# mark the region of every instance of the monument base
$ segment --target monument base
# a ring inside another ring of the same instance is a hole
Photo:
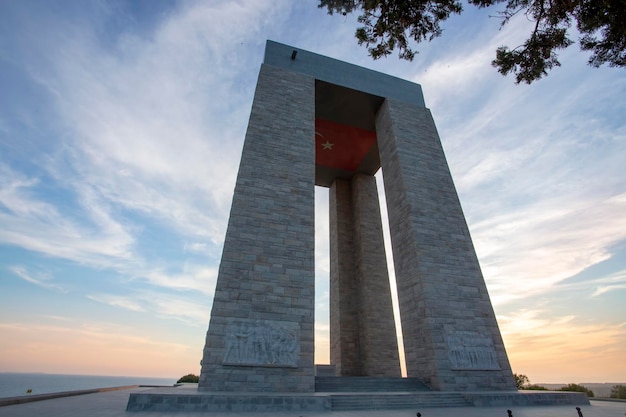
[[[126,410],[136,412],[146,411],[173,412],[254,412],[303,411],[331,411],[331,398],[327,395],[319,395],[315,393],[305,394],[281,393],[252,393],[212,392],[198,391],[195,384],[163,389],[157,389],[136,393],[131,393],[129,399]]]
[[[255,393],[209,392],[198,391],[195,383],[182,386],[152,389],[130,395],[126,410],[131,412],[152,411],[181,412],[241,412],[316,411],[410,409],[434,407],[466,407],[515,406],[578,405],[590,405],[586,393],[554,391],[495,391],[473,392],[447,392],[422,390],[390,391],[384,392],[373,390],[369,392],[349,391],[338,392],[334,391],[297,394],[289,393]],[[346,390],[350,390],[350,383],[346,383]],[[337,376],[338,381],[344,379]]]

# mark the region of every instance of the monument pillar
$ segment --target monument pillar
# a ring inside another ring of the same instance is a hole
[[[314,154],[314,78],[299,73],[263,65],[260,71],[235,188],[203,356],[199,391],[263,392],[314,392],[314,386]]]
[[[341,376],[367,376],[401,377],[396,331],[394,321],[388,272],[383,239],[379,202],[375,178],[371,175],[357,174],[350,180],[337,179],[330,187],[330,277],[331,363],[335,365],[337,374]]]
[[[437,132],[429,110],[423,107],[387,99],[377,113],[376,126],[389,218],[408,377],[418,377],[436,390],[512,389],[513,385],[512,372],[462,210]]]

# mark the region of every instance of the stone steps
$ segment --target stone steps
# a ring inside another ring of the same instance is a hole
[[[393,393],[375,394],[369,393],[365,394],[331,394],[331,407],[333,411],[358,410],[399,409],[438,407],[468,407],[473,405],[464,396],[458,393],[421,392],[423,393]]]
[[[315,392],[403,392],[430,391],[428,387],[417,378],[395,378],[373,377],[321,377],[317,376],[315,380]]]
[[[176,413],[239,412],[319,412],[360,410],[411,409],[412,415],[424,408],[441,407],[543,406],[552,405],[589,405],[589,400],[583,392],[562,392],[536,391],[520,392],[516,391],[454,392],[415,391],[411,392],[350,392],[298,393],[203,392],[191,387],[177,387],[161,388],[130,393],[126,411],[153,411]]]

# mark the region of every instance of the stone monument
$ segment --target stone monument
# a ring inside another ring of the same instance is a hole
[[[197,390],[184,386],[144,390],[130,393],[126,411],[203,412],[300,412],[455,406],[569,405],[590,404],[584,392],[517,392],[505,349],[435,125],[423,99],[420,85],[268,40],[251,111],[221,261]],[[331,366],[320,368],[334,376],[314,375],[314,185],[329,188],[330,224],[330,288]],[[376,184],[373,175],[382,168],[386,197],[408,378],[400,378],[400,364]]]
[[[400,377],[400,365],[376,184],[373,175],[382,167],[390,228],[408,377],[421,380],[434,391],[515,390],[515,385],[503,342],[433,119],[425,106],[420,85],[268,40],[255,94],[238,174],[203,355],[199,391],[224,392],[312,393],[315,389],[314,344],[314,186],[330,188],[330,221],[331,363],[335,365],[336,376]]]

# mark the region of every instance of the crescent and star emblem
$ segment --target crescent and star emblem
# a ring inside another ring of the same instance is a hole
[[[326,142],[321,144],[323,150],[332,150],[332,148],[334,145],[334,143],[330,143],[327,139]],[[325,138],[324,137],[321,133],[317,132],[315,132],[316,137],[317,136],[320,136],[321,138]]]

